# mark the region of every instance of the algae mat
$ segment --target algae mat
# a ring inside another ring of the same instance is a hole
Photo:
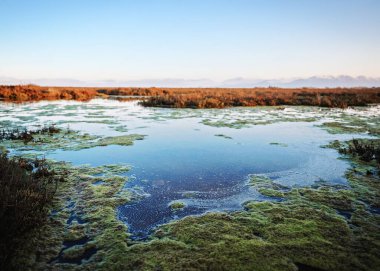
[[[309,107],[267,107],[200,110],[143,108],[135,102],[122,102],[106,100],[95,100],[85,103],[68,101],[0,105],[0,127],[7,129],[30,127],[35,129],[42,125],[54,124],[63,131],[53,137],[41,135],[35,142],[4,141],[0,144],[12,154],[26,157],[45,156],[65,180],[60,186],[47,224],[42,228],[30,233],[16,261],[31,270],[238,270],[320,270],[375,270],[379,263],[376,256],[379,252],[379,190],[376,164],[363,162],[340,154],[333,148],[323,147],[334,141],[340,144],[353,138],[377,138],[379,128],[380,106],[374,106],[344,110]]]

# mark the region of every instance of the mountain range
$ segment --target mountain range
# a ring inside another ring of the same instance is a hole
[[[371,77],[361,76],[354,77],[352,76],[342,75],[340,76],[316,76],[304,78],[263,80],[238,77],[218,82],[208,79],[180,79],[176,78],[158,79],[126,80],[100,80],[88,81],[66,78],[46,79],[48,78],[34,79],[20,79],[8,77],[0,77],[0,85],[36,84],[42,86],[66,86],[83,87],[87,86],[91,87],[195,87],[213,87],[236,88],[265,87],[278,87],[289,88],[312,87],[316,88],[351,87],[380,87],[380,77],[375,78]]]

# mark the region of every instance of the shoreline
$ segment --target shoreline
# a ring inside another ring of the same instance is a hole
[[[296,105],[346,108],[349,106],[364,106],[375,103],[380,103],[380,88],[276,88],[154,88],[136,88],[132,87],[124,88],[104,88],[82,87],[46,87],[31,85],[5,86],[0,86],[0,101],[17,103],[47,100],[67,100],[88,101],[95,98],[108,98],[116,96],[128,96],[128,99],[144,99],[140,104],[146,107],[183,108],[221,108],[243,106],[265,106]],[[119,97],[120,101],[125,99],[123,97]]]

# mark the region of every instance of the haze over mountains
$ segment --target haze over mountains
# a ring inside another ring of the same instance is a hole
[[[88,81],[65,78],[47,79],[48,78],[34,79],[19,79],[8,77],[0,77],[0,85],[34,84],[42,86],[66,86],[83,87],[87,86],[100,87],[195,87],[213,87],[236,88],[267,87],[299,88],[300,87],[330,88],[337,87],[380,87],[380,77],[374,78],[362,76],[355,77],[343,75],[341,76],[315,76],[306,78],[290,79],[277,79],[269,80],[251,79],[239,77],[218,82],[208,79],[180,79],[176,78],[158,79],[126,80],[110,80]]]

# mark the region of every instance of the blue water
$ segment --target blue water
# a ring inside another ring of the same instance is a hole
[[[145,139],[127,147],[117,146],[98,147],[79,151],[57,151],[49,158],[70,161],[76,164],[90,164],[94,166],[116,163],[124,163],[132,165],[132,169],[127,176],[131,177],[124,187],[138,193],[142,190],[145,196],[118,208],[118,217],[127,223],[133,238],[145,238],[155,226],[189,215],[199,214],[209,211],[221,211],[241,209],[242,203],[248,200],[267,200],[246,184],[250,174],[265,174],[284,186],[308,186],[321,179],[333,183],[345,184],[343,175],[348,166],[344,161],[338,159],[338,154],[333,150],[320,148],[321,145],[326,144],[331,140],[341,136],[331,135],[309,123],[283,123],[239,129],[209,127],[199,123],[200,118],[185,119],[169,120],[152,124],[140,132],[147,135]],[[168,204],[174,201],[186,202],[184,210],[172,211]],[[231,140],[214,135],[224,134],[233,138]],[[270,145],[271,141],[288,145]]]
[[[289,107],[280,111],[273,108],[240,108],[213,110],[205,110],[142,108],[134,102],[122,102],[106,100],[93,100],[87,103],[71,101],[58,101],[16,105],[0,104],[0,126],[9,122],[20,127],[42,125],[54,123],[61,127],[104,136],[110,136],[136,133],[146,135],[145,140],[135,141],[134,146],[116,146],[98,147],[76,151],[66,151],[58,150],[46,153],[46,157],[58,160],[70,161],[75,165],[88,164],[95,166],[118,163],[131,165],[132,169],[128,173],[129,178],[124,187],[132,192],[135,200],[117,208],[118,218],[127,224],[132,238],[143,239],[158,225],[189,215],[196,215],[211,211],[223,211],[240,210],[246,200],[276,200],[263,196],[248,185],[249,174],[263,174],[280,184],[288,187],[301,186],[308,186],[320,180],[336,184],[347,184],[343,174],[349,166],[346,161],[338,159],[338,153],[334,150],[320,147],[335,139],[346,140],[358,135],[332,135],[308,122],[281,122],[282,116],[288,119],[297,118],[316,117],[320,119],[339,118],[340,114],[378,115],[378,108],[374,111],[370,108],[363,110],[350,109],[346,112],[338,109],[323,109],[307,107]],[[201,123],[204,119],[233,121],[245,120],[257,122],[268,121],[279,122],[269,125],[254,125],[240,129],[211,127]],[[174,211],[168,206],[177,200],[186,204],[185,209]],[[121,132],[114,127],[122,127],[127,132]],[[221,134],[232,138],[230,139],[219,136]],[[77,219],[73,213],[71,219]],[[94,185],[103,185],[99,182]]]

